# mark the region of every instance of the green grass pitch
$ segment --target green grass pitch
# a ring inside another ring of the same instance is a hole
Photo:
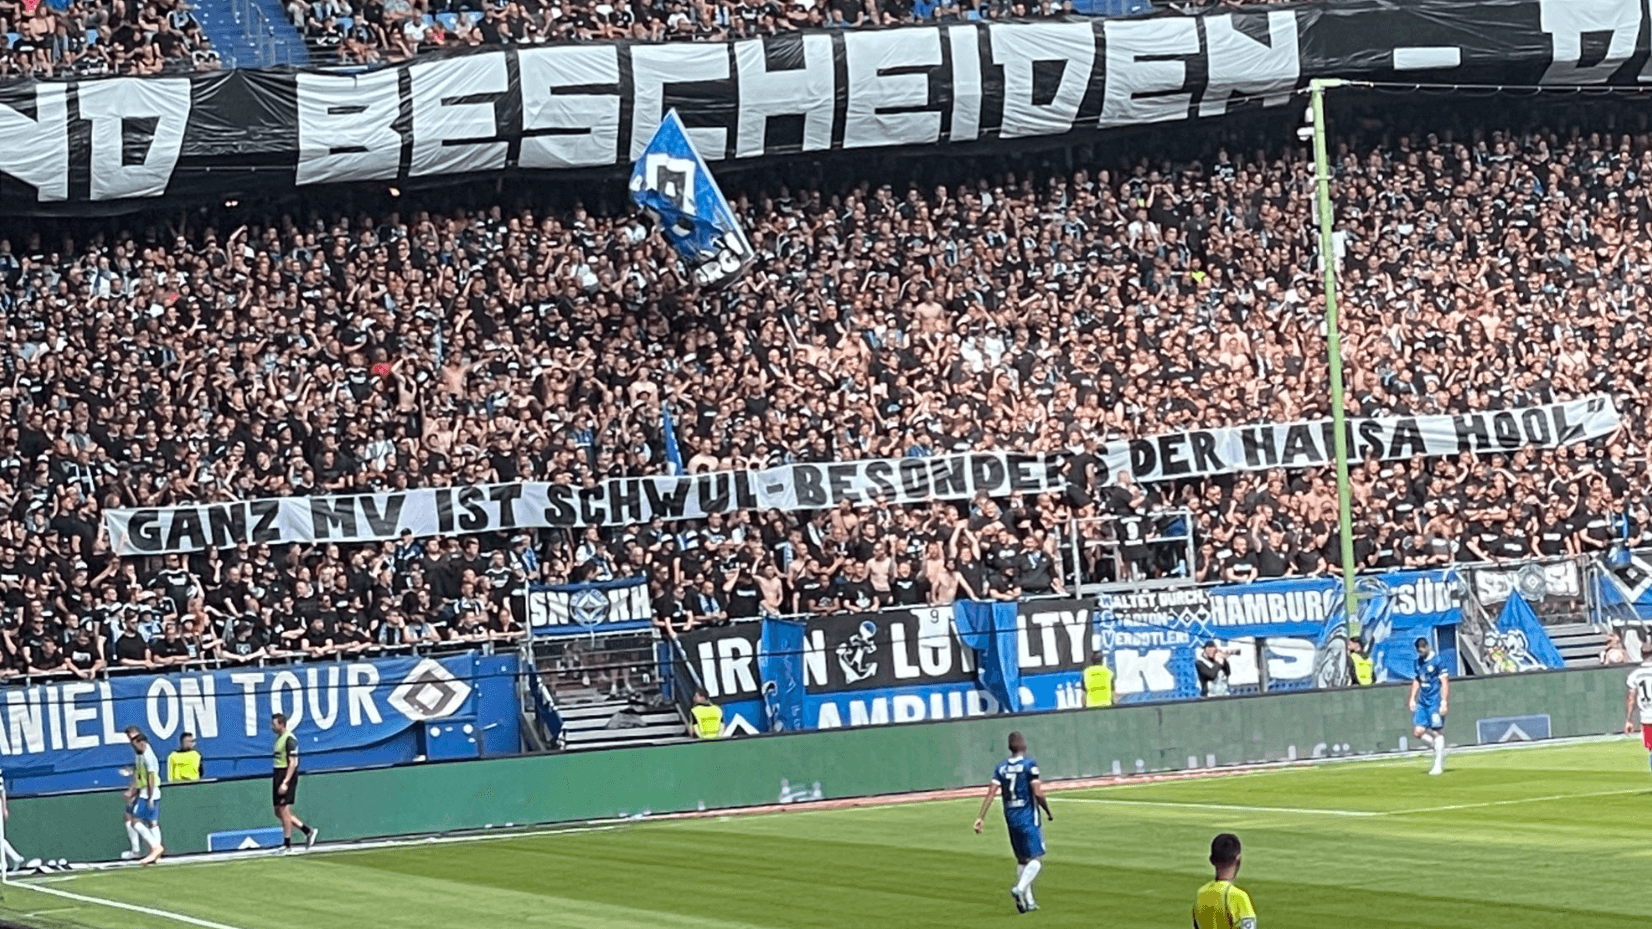
[[[1612,741],[1454,755],[1443,778],[1428,777],[1422,757],[1328,764],[1203,779],[1143,783],[1056,792],[1037,913],[1016,915],[1007,892],[1015,871],[997,808],[982,836],[970,832],[978,798],[861,808],[635,823],[606,829],[459,842],[87,872],[10,885],[2,901],[6,918],[32,927],[293,929],[563,927],[586,929],[825,929],[829,927],[1186,927],[1192,894],[1209,875],[1203,860],[1214,832],[1236,831],[1246,843],[1240,883],[1253,894],[1262,927],[1553,927],[1611,929],[1652,926],[1652,775],[1637,739]],[[46,893],[45,889],[165,911],[141,913]],[[995,758],[981,758],[983,786]]]

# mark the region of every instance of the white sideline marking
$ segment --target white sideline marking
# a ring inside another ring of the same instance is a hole
[[[27,889],[72,900],[121,909],[146,915],[158,917],[207,929],[242,929],[238,927],[160,909],[80,894],[37,884],[29,884]]]
[[[1052,801],[1067,803],[1086,803],[1247,812],[1354,817],[1373,817],[1396,816],[1492,807],[1508,805],[1644,793],[1647,788],[1634,788],[1564,794],[1383,811],[1359,811],[1332,809],[1292,808],[1147,800],[1129,800],[1105,798],[1051,797]]]
[[[1171,801],[1125,800],[1120,799],[1064,797],[1055,796],[1049,800],[1067,803],[1088,803],[1181,808],[1193,810],[1211,810],[1359,817],[1386,815],[1378,812],[1304,808],[1284,808],[1268,806],[1257,806],[1191,803]]]
[[[1525,798],[1519,798],[1472,803],[1388,811],[1379,815],[1401,815],[1470,809],[1527,803],[1642,793],[1646,792],[1646,788],[1612,790],[1564,794]]]

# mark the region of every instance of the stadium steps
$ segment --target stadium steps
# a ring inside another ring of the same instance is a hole
[[[623,700],[608,700],[594,703],[574,705],[559,704],[558,711],[563,719],[565,750],[572,751],[689,741],[689,737],[674,707],[647,707]],[[642,725],[625,728],[609,728],[610,723],[621,713],[633,714]]]
[[[194,14],[222,61],[224,68],[263,68],[288,65],[300,67],[309,63],[309,54],[302,37],[289,21],[279,0],[195,0]]]
[[[1587,623],[1552,625],[1545,627],[1553,644],[1569,668],[1598,666],[1600,653],[1605,646],[1606,633]]]

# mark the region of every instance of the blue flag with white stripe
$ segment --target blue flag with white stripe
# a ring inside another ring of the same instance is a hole
[[[657,220],[665,234],[703,287],[723,287],[737,279],[753,257],[753,250],[728,203],[706,165],[694,147],[675,109],[667,113],[641,156],[633,165],[630,188],[633,201]]]
[[[685,469],[674,427],[674,422],[668,405],[662,403],[662,426],[664,453],[667,464],[667,473],[673,475],[682,474]]]

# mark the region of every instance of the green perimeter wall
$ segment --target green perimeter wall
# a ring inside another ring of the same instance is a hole
[[[593,752],[529,756],[304,775],[296,810],[331,840],[427,833],[776,803],[784,779],[794,788],[819,784],[826,799],[984,784],[1004,750],[1005,735],[1014,728],[1023,731],[1047,778],[1067,778],[1337,755],[1393,752],[1411,736],[1405,686],[1391,686],[982,718]],[[1553,737],[1607,733],[1621,725],[1625,672],[1616,668],[1453,680],[1448,735],[1454,744],[1474,743],[1479,718],[1548,713]],[[25,857],[93,861],[114,858],[127,846],[118,791],[14,799],[6,835]],[[208,832],[274,826],[268,779],[165,786],[162,823],[169,852],[205,852]]]

